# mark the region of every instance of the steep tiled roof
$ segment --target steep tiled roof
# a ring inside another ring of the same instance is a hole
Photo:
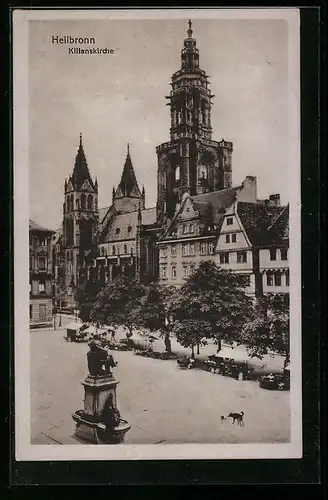
[[[101,224],[103,221],[110,207],[103,207],[105,208],[101,208],[98,210],[99,216],[99,223]]]
[[[33,220],[29,219],[29,231],[36,231],[45,232],[54,233],[54,231],[50,229],[43,227],[34,222]]]
[[[203,205],[202,211],[204,215],[209,216],[216,225],[220,224],[224,210],[232,204],[236,197],[238,189],[240,191],[240,186],[203,194],[192,197],[196,210],[198,210],[198,206]],[[205,210],[205,205],[207,207]]]
[[[279,213],[279,215],[275,217],[268,231],[269,233],[268,237],[273,243],[282,244],[289,240],[289,204]]]
[[[122,240],[135,239],[137,231],[137,226],[138,210],[133,212],[123,213],[114,215],[105,231],[104,231],[100,242],[105,243]],[[156,208],[150,208],[148,209],[141,210],[142,225],[145,226],[154,224],[156,221]]]
[[[286,228],[286,224],[288,223],[288,210],[286,212],[286,207],[268,207],[263,203],[254,203],[238,202],[237,211],[246,232],[252,244],[258,246],[263,246],[273,244],[282,244],[283,242],[281,237],[279,237],[279,233],[283,234]],[[287,216],[281,217],[284,212],[287,214]]]

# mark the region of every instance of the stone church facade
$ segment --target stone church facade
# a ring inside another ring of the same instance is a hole
[[[90,174],[81,136],[72,174],[64,185],[63,221],[53,240],[53,254],[56,302],[59,298],[69,307],[76,307],[79,302],[79,291],[86,283],[94,282],[102,286],[121,275],[129,276],[144,282],[160,279],[161,283],[181,285],[202,260],[213,259],[219,266],[249,275],[248,293],[258,295],[270,291],[289,292],[289,277],[287,253],[289,244],[289,207],[281,207],[279,195],[271,195],[269,200],[257,200],[257,179],[249,175],[239,186],[232,186],[232,159],[233,143],[225,140],[217,141],[212,138],[211,110],[213,97],[206,72],[200,68],[199,53],[190,23],[181,53],[181,67],[172,76],[170,95],[166,97],[170,111],[170,141],[161,144],[156,148],[157,160],[157,207],[146,208],[146,196],[144,188],[139,188],[128,145],[120,183],[117,188],[113,188],[111,204],[105,208],[98,208],[98,183]],[[270,261],[274,255],[280,255],[280,260]]]

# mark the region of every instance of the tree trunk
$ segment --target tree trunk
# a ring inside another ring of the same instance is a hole
[[[195,357],[194,348],[194,344],[192,344],[191,349],[191,358],[194,359]]]
[[[128,332],[127,330],[126,335],[127,339],[130,339],[132,337],[133,333],[133,327],[130,326],[126,328],[128,328]]]
[[[200,352],[200,347],[198,343],[197,345],[197,353],[199,356]]]
[[[170,333],[168,332],[166,332],[164,338],[165,348],[167,353],[171,354],[172,353],[170,337]]]

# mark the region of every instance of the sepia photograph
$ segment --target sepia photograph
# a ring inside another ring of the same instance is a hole
[[[16,460],[54,460],[302,458],[301,385],[301,295],[299,23],[298,8],[274,9],[98,10],[14,10],[13,19],[15,280],[15,368]]]

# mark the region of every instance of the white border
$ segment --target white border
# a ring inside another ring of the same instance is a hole
[[[263,9],[180,9],[111,11],[107,10],[13,10],[13,62],[14,170],[14,253],[15,315],[15,442],[16,460],[42,461],[49,460],[83,460],[212,459],[277,459],[302,457],[301,346],[301,262],[300,175],[300,67],[299,8],[283,8]],[[290,246],[290,268],[291,284],[290,291],[291,313],[291,368],[292,389],[290,393],[291,403],[291,442],[284,444],[185,444],[99,446],[85,445],[30,445],[30,372],[28,292],[28,257],[29,237],[28,230],[29,208],[29,147],[28,70],[29,66],[28,39],[28,21],[33,20],[74,20],[145,19],[186,19],[190,17],[206,19],[284,19],[289,25],[289,146],[290,226],[290,241],[295,243]]]

